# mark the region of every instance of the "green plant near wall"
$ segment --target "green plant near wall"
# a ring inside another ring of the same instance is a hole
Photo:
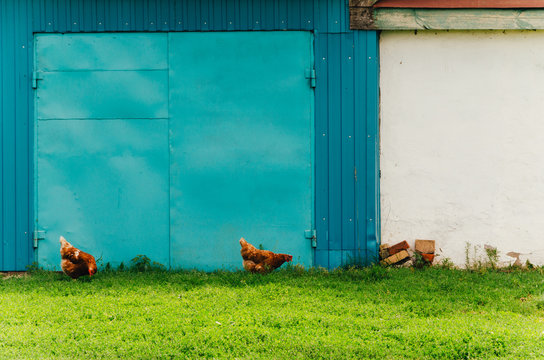
[[[485,246],[482,254],[481,246],[477,245],[471,245],[468,241],[465,244],[465,268],[470,271],[485,272],[489,270],[495,270],[499,268],[499,252],[495,247]]]
[[[151,261],[151,259],[145,255],[138,255],[131,260],[131,265],[130,270],[137,272],[158,271],[165,271],[166,269],[165,265],[155,261]]]
[[[487,258],[487,265],[489,265],[492,269],[496,269],[498,265],[498,261],[499,253],[497,249],[495,248],[485,248],[485,250]]]

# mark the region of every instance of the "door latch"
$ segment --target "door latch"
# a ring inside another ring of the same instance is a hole
[[[33,245],[34,249],[38,248],[38,240],[44,240],[45,238],[45,231],[41,230],[34,230],[33,233]]]
[[[38,80],[42,80],[43,78],[40,72],[36,72],[36,71],[32,73],[32,87],[33,89],[37,89],[38,85]]]
[[[316,73],[315,69],[306,69],[305,74],[305,78],[310,80],[310,86],[313,88],[317,87],[316,86]]]
[[[316,248],[317,247],[317,243],[316,230],[305,230],[305,238],[311,240],[311,244],[312,248]]]

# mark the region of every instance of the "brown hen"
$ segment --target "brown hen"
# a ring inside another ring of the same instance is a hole
[[[63,236],[60,236],[60,240],[61,246],[60,250],[61,258],[61,267],[64,273],[74,279],[87,275],[92,276],[97,272],[97,268],[95,258],[91,255],[80,250],[71,245]]]
[[[270,251],[257,249],[243,238],[241,238],[240,241],[241,249],[241,253],[243,260],[243,266],[246,271],[257,273],[266,273],[280,267],[283,263],[292,261],[292,256],[287,254],[276,254]]]

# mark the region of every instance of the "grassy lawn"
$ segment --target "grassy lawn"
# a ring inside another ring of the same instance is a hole
[[[336,272],[283,270],[264,276],[244,273],[156,272],[141,273],[123,272],[101,272],[90,281],[73,281],[61,274],[40,272],[21,277],[5,277],[0,282],[0,359],[75,358],[104,358],[149,359],[160,358],[329,359],[544,359],[544,272],[540,270],[525,272],[471,272],[443,269],[386,269],[375,267],[362,270],[348,270]]]

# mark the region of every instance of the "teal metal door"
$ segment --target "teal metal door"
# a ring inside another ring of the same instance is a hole
[[[241,268],[238,239],[243,236],[254,245],[293,255],[297,263],[312,265],[311,241],[305,238],[305,230],[312,230],[313,188],[312,152],[313,144],[312,34],[308,32],[233,32],[229,33],[95,34],[37,35],[35,42],[36,129],[35,172],[36,228],[45,232],[37,250],[39,264],[49,268],[59,268],[58,239],[61,234],[77,246],[114,265],[142,254],[167,266],[208,270]]]
[[[114,265],[128,261],[140,253],[166,265],[169,263],[169,189],[167,37],[163,34],[120,34],[56,35],[37,35],[35,39],[36,117],[36,212],[37,227],[45,232],[37,250],[39,264],[48,268],[59,268],[59,236],[63,235],[75,245]]]
[[[312,164],[313,92],[310,80],[306,78],[313,66],[312,51],[313,45],[311,32],[217,32],[213,33],[171,33],[169,39],[171,157],[171,246],[172,264],[177,267],[198,268],[209,270],[220,268],[232,269],[241,267],[239,238],[244,237],[251,243],[274,251],[291,253],[296,263],[312,265],[311,241],[305,238],[305,231],[312,228],[313,173]]]

